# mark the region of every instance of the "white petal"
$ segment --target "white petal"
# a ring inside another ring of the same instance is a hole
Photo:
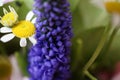
[[[8,6],[11,12],[14,12],[17,16],[17,13],[13,7],[9,6]]]
[[[119,73],[115,75],[111,80],[120,80],[120,73]]]
[[[4,7],[3,10],[4,14],[7,14],[8,12]]]
[[[26,20],[30,21],[34,15],[35,14],[31,11],[29,12],[28,13],[26,17]]]
[[[20,38],[20,45],[21,47],[25,47],[27,44],[26,38],[22,38],[21,40]]]
[[[29,78],[27,77],[23,77],[23,80],[29,80]]]
[[[9,80],[22,80],[22,74],[17,61],[16,57],[13,55],[12,54],[9,58],[10,61],[12,66],[12,73]]]
[[[4,3],[0,2],[0,6],[3,6],[3,4]]]
[[[31,22],[34,24],[36,21],[36,16]]]
[[[33,43],[34,46],[37,42],[35,38],[34,37],[34,36],[30,37],[29,36],[29,40]]]
[[[0,38],[1,41],[3,42],[7,42],[11,40],[15,37],[15,35],[11,33],[12,34],[7,34]]]
[[[120,25],[120,15],[115,13],[112,15],[112,26],[115,27]]]
[[[5,5],[6,3],[14,1],[15,0],[2,0]]]
[[[0,27],[0,32],[3,33],[7,33],[12,32],[12,29],[8,27],[2,27],[1,29]]]
[[[104,1],[102,0],[91,0],[91,3],[100,8],[105,10]]]

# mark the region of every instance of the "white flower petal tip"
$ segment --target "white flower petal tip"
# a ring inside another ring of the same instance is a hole
[[[7,33],[12,32],[12,29],[8,27],[3,27],[1,28],[0,29],[0,33]]]
[[[0,7],[7,3],[15,1],[13,0],[0,0]]]
[[[33,44],[34,46],[37,42],[37,40],[32,36],[33,37],[29,37],[29,39]]]
[[[23,39],[20,39],[20,45],[21,47],[25,47],[27,44],[27,42],[25,38],[21,38]]]
[[[0,7],[4,6],[3,5],[2,1],[1,3],[0,1]]]
[[[112,26],[116,27],[120,25],[120,15],[115,13],[112,15]]]
[[[3,10],[4,14],[7,14],[8,12],[4,7]]]
[[[101,9],[105,9],[104,5],[104,1],[102,0],[91,0],[91,3],[100,8]]]
[[[33,11],[31,11],[29,12],[28,13],[26,17],[26,20],[30,21],[34,15]]]
[[[29,80],[29,78],[28,77],[24,77],[23,80]]]
[[[114,76],[113,77],[111,80],[120,80],[120,73],[119,73]]]
[[[35,17],[31,22],[34,24],[35,23],[37,18]]]
[[[10,11],[15,13],[16,15],[17,17],[18,15],[14,8],[10,6],[9,7]]]
[[[14,34],[8,34],[4,35],[4,36],[0,38],[1,41],[5,43],[13,39],[15,36]]]

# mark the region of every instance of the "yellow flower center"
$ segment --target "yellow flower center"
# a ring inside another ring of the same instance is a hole
[[[21,38],[27,38],[31,36],[35,33],[35,28],[34,24],[29,21],[27,21],[23,20],[25,21],[20,21],[20,22],[13,26],[12,31],[15,36]]]
[[[116,1],[110,1],[112,2],[109,1],[107,2],[105,2],[105,6],[108,11],[108,12],[113,13],[119,13],[120,15],[120,2]]]
[[[11,25],[15,24],[15,22],[16,22],[18,17],[17,14],[14,13],[14,12],[10,12],[6,14],[2,17],[0,23],[1,21],[1,25],[2,24],[5,26],[13,26]]]

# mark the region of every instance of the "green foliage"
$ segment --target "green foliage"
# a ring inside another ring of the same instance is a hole
[[[92,55],[96,48],[103,32],[105,27],[109,24],[110,19],[108,14],[105,11],[98,8],[94,5],[90,3],[90,0],[69,0],[71,4],[71,8],[73,17],[73,24],[74,36],[72,41],[72,45],[73,43],[71,50],[72,48],[71,56],[72,60],[71,63],[73,75],[73,79],[82,80],[87,80],[82,78],[83,73],[82,70],[85,65]],[[120,61],[120,47],[119,40],[120,42],[119,35],[120,37],[120,32],[114,37],[113,42],[109,43],[112,44],[107,48],[109,48],[108,51],[106,47],[105,46],[103,50],[106,50],[106,52],[102,51],[100,55],[93,65],[92,64],[91,69],[92,69],[94,73],[94,71],[99,69],[103,67],[112,68],[116,62]],[[108,45],[107,43],[106,46]]]
[[[90,0],[81,0],[77,1],[79,0],[72,1],[74,0],[70,0],[71,5],[71,9],[73,9],[75,10],[72,10],[73,20],[73,26],[75,37],[78,33],[79,36],[79,32],[83,31],[85,29],[96,28],[94,27],[104,26],[108,25],[109,19],[109,18],[106,12],[102,10],[99,10],[101,9],[95,7],[94,5],[90,3]],[[73,8],[75,3],[76,7],[74,8]]]
[[[92,0],[69,0],[71,5],[71,8],[73,19],[72,23],[73,27],[74,36],[72,40],[71,56],[71,67],[73,75],[73,79],[71,80],[86,80],[83,75],[83,71],[82,73],[83,68],[92,55],[98,45],[104,30],[106,26],[108,26],[110,20],[109,15],[107,12],[98,8],[89,2]],[[101,54],[95,62],[91,67],[90,70],[93,70],[92,74],[96,70],[102,67],[106,67],[109,68],[113,67],[116,62],[120,61],[120,42],[119,44],[120,38],[120,32],[118,32],[118,34],[114,37],[113,42],[113,44],[111,41],[111,45],[109,45],[109,49],[105,48],[108,44],[105,44],[105,46],[101,53]],[[1,45],[7,52],[8,53],[13,53],[16,51],[15,55],[18,61],[18,63],[23,73],[23,75],[28,76],[27,67],[27,53],[18,53],[18,52],[20,49],[19,44],[19,40],[17,39],[15,39],[10,42],[5,44],[4,43],[0,43],[0,47]],[[3,13],[2,8],[4,7],[8,9],[8,5],[10,5],[14,7],[17,12],[19,16],[19,20],[24,20],[26,15],[28,12],[29,11],[33,9],[32,4],[33,6],[33,0],[16,0],[16,1],[6,4],[2,7],[0,7],[0,14],[2,17]],[[1,25],[0,25],[1,27],[3,26]],[[108,41],[109,43],[109,38]],[[28,3],[29,1],[29,5]],[[107,51],[104,51],[105,50]]]
[[[79,4],[80,0],[70,0],[68,1],[72,4],[71,9],[73,12]]]
[[[19,10],[18,8],[17,12],[19,15],[19,19],[22,20],[20,19],[25,20],[25,18],[27,14],[31,9],[32,11],[33,6],[32,8],[33,4],[33,0],[29,0],[29,4],[28,5],[28,0],[15,0],[18,1],[23,5],[19,6]]]
[[[71,62],[72,66],[72,71],[73,69],[72,73],[73,71],[75,75],[76,73],[77,78],[80,78],[81,80],[81,76],[80,76],[82,73],[83,68],[89,59],[92,55],[96,48],[99,42],[104,31],[104,27],[98,27],[96,28],[85,30],[79,33],[79,35],[73,38],[72,43],[73,41],[73,45],[71,49],[72,49],[71,57],[72,63]]]

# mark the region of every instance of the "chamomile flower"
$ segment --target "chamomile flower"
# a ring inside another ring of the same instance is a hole
[[[0,15],[0,23],[4,26],[5,26],[9,27],[14,25],[18,19],[18,16],[16,12],[13,7],[9,6],[9,8],[10,12],[9,12],[4,8],[3,7],[4,16],[2,18]]]
[[[17,20],[15,18],[17,18],[15,14],[14,16],[11,12],[4,13],[6,14],[2,17],[1,18],[2,23],[3,22],[7,22],[5,24],[9,25],[9,26],[12,24],[8,22],[11,21],[13,21],[14,24],[12,27],[5,26],[0,29],[0,32],[3,33],[9,33],[0,38],[1,41],[5,43],[6,42],[10,41],[11,40],[16,36],[16,37],[20,38],[20,45],[21,47],[25,47],[27,44],[27,39],[26,41],[27,37],[33,44],[36,44],[36,41],[34,37],[35,31],[36,29],[34,25],[36,18],[33,18],[34,14],[31,10],[27,15],[25,20],[19,21],[15,23],[14,22]],[[3,17],[8,16],[5,18]],[[12,20],[14,19],[15,21]]]
[[[92,0],[92,4],[93,3],[99,7],[103,9],[108,11],[110,13],[119,13],[120,15],[120,0]]]
[[[120,25],[120,0],[92,0],[92,4],[93,3],[99,7],[100,8],[104,10],[105,10],[112,15],[112,24],[113,26],[117,26]]]

